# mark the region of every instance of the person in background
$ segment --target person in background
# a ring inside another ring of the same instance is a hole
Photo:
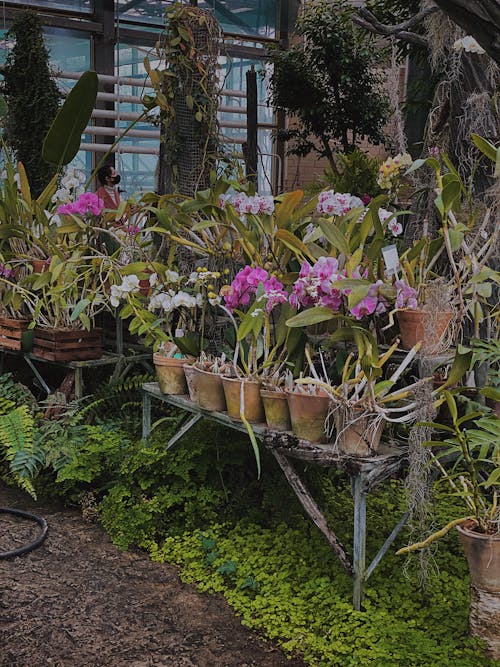
[[[120,203],[120,196],[119,191],[116,186],[120,183],[121,178],[112,165],[106,165],[97,170],[97,178],[100,184],[100,186],[96,192],[97,196],[104,202],[105,209],[116,210]]]

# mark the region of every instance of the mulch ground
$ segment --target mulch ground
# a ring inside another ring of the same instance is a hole
[[[27,496],[0,483],[0,506],[27,510],[44,517],[49,525],[49,534],[42,546],[31,553],[12,559],[0,559],[0,666],[5,667],[261,667],[304,667],[300,659],[289,660],[273,645],[263,641],[243,627],[223,599],[197,593],[193,587],[181,584],[175,567],[152,562],[140,551],[123,553],[116,549],[100,526],[84,522],[80,513],[47,503],[36,503]],[[34,539],[40,530],[36,524],[0,513],[0,552],[13,549]]]

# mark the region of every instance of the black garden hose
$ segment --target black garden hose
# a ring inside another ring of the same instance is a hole
[[[35,521],[41,527],[41,534],[32,542],[18,548],[7,551],[0,552],[0,559],[14,558],[29,552],[40,546],[46,538],[48,531],[48,525],[45,519],[43,518],[28,512],[16,509],[0,507],[0,514],[10,514]]]

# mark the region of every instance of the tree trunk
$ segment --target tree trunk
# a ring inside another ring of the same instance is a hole
[[[495,592],[482,590],[471,584],[470,589],[470,612],[469,621],[470,633],[474,636],[478,637],[486,643],[486,651],[489,657],[497,660],[500,659],[500,591]]]
[[[500,64],[500,39],[499,35],[500,17],[500,0],[434,0],[436,5],[469,34],[473,36],[495,62]]]

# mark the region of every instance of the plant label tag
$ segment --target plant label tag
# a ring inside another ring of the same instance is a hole
[[[399,257],[398,253],[397,246],[393,244],[382,248],[382,252],[384,261],[386,268],[386,273],[390,276],[396,274],[400,266]]]
[[[177,328],[175,331],[175,338],[182,338],[184,335],[184,330],[181,328]]]

